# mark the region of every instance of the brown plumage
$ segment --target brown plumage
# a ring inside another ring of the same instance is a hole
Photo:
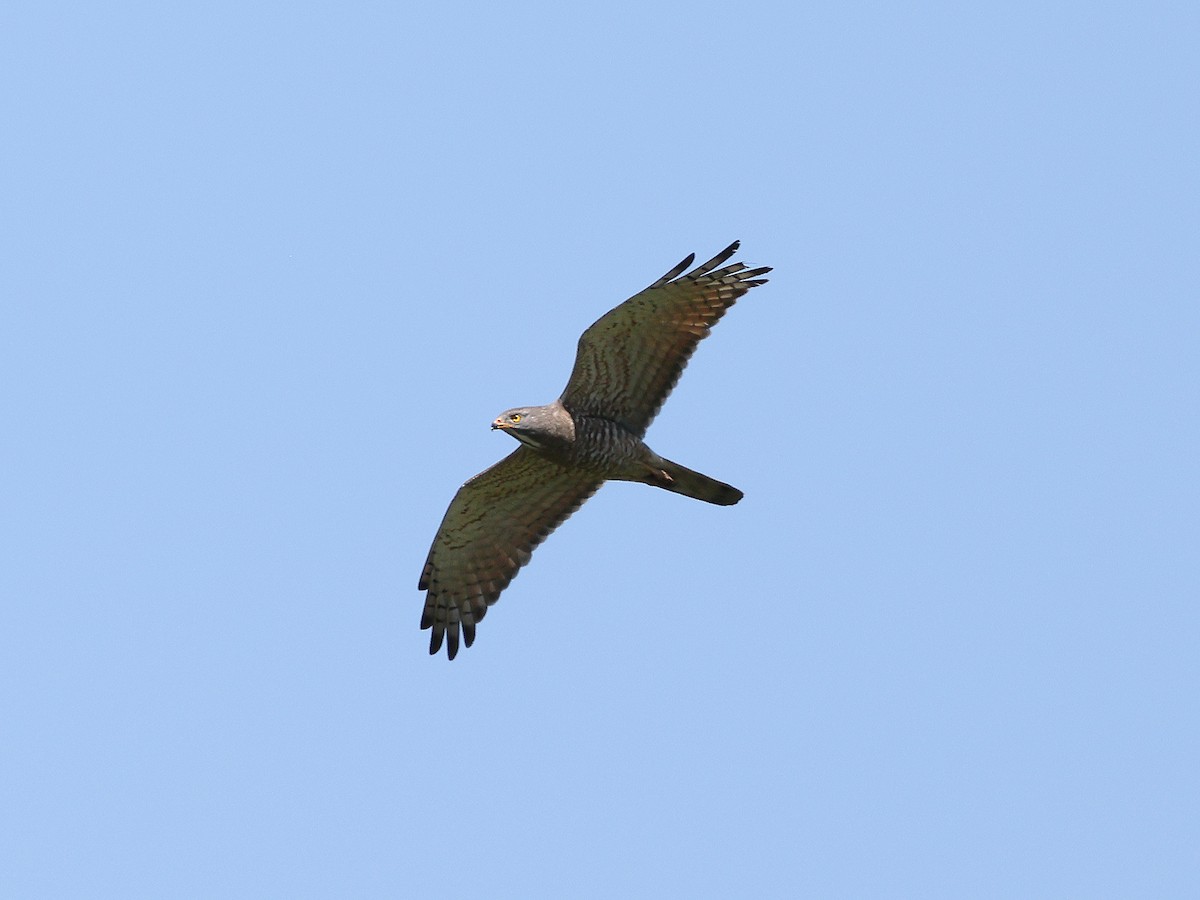
[[[683,275],[695,258],[690,255],[661,278],[595,322],[580,338],[573,371],[561,398],[545,406],[510,409],[495,420],[492,427],[506,431],[523,443],[515,452],[465,483],[451,502],[428,555],[417,587],[428,592],[420,626],[431,631],[430,654],[436,654],[444,642],[451,660],[458,652],[460,636],[468,647],[474,642],[475,627],[540,543],[607,480],[638,481],[718,505],[733,505],[743,497],[741,491],[657,455],[641,440],[700,341],[733,303],[751,288],[764,283],[768,267],[749,269],[740,262],[722,266],[740,246],[736,241],[712,259]]]

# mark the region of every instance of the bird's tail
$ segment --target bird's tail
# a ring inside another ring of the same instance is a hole
[[[649,483],[667,490],[700,500],[718,505],[727,506],[736,504],[744,497],[743,492],[732,486],[687,468],[670,460],[659,458],[648,480]]]

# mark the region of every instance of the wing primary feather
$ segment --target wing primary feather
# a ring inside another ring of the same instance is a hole
[[[661,287],[671,281],[682,273],[691,265],[695,258],[695,253],[689,255],[650,286],[652,288],[656,288]]]
[[[739,281],[746,285],[746,279],[752,279],[772,271],[772,267],[766,266],[742,272],[739,276]],[[757,281],[753,282],[754,287],[765,282],[764,281]]]
[[[735,241],[707,262],[688,273],[687,278],[692,280],[696,280],[712,271],[736,253],[740,245],[740,241]]]

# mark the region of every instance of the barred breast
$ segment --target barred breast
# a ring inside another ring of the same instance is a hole
[[[641,439],[619,423],[600,417],[579,416],[575,418],[576,438],[572,448],[572,461],[576,464],[601,473],[608,477],[617,477],[644,457],[645,449]]]

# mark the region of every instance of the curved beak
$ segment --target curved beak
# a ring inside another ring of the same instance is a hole
[[[503,418],[498,418],[492,423],[491,428],[493,430],[500,429],[504,429],[508,427],[507,423]]]

